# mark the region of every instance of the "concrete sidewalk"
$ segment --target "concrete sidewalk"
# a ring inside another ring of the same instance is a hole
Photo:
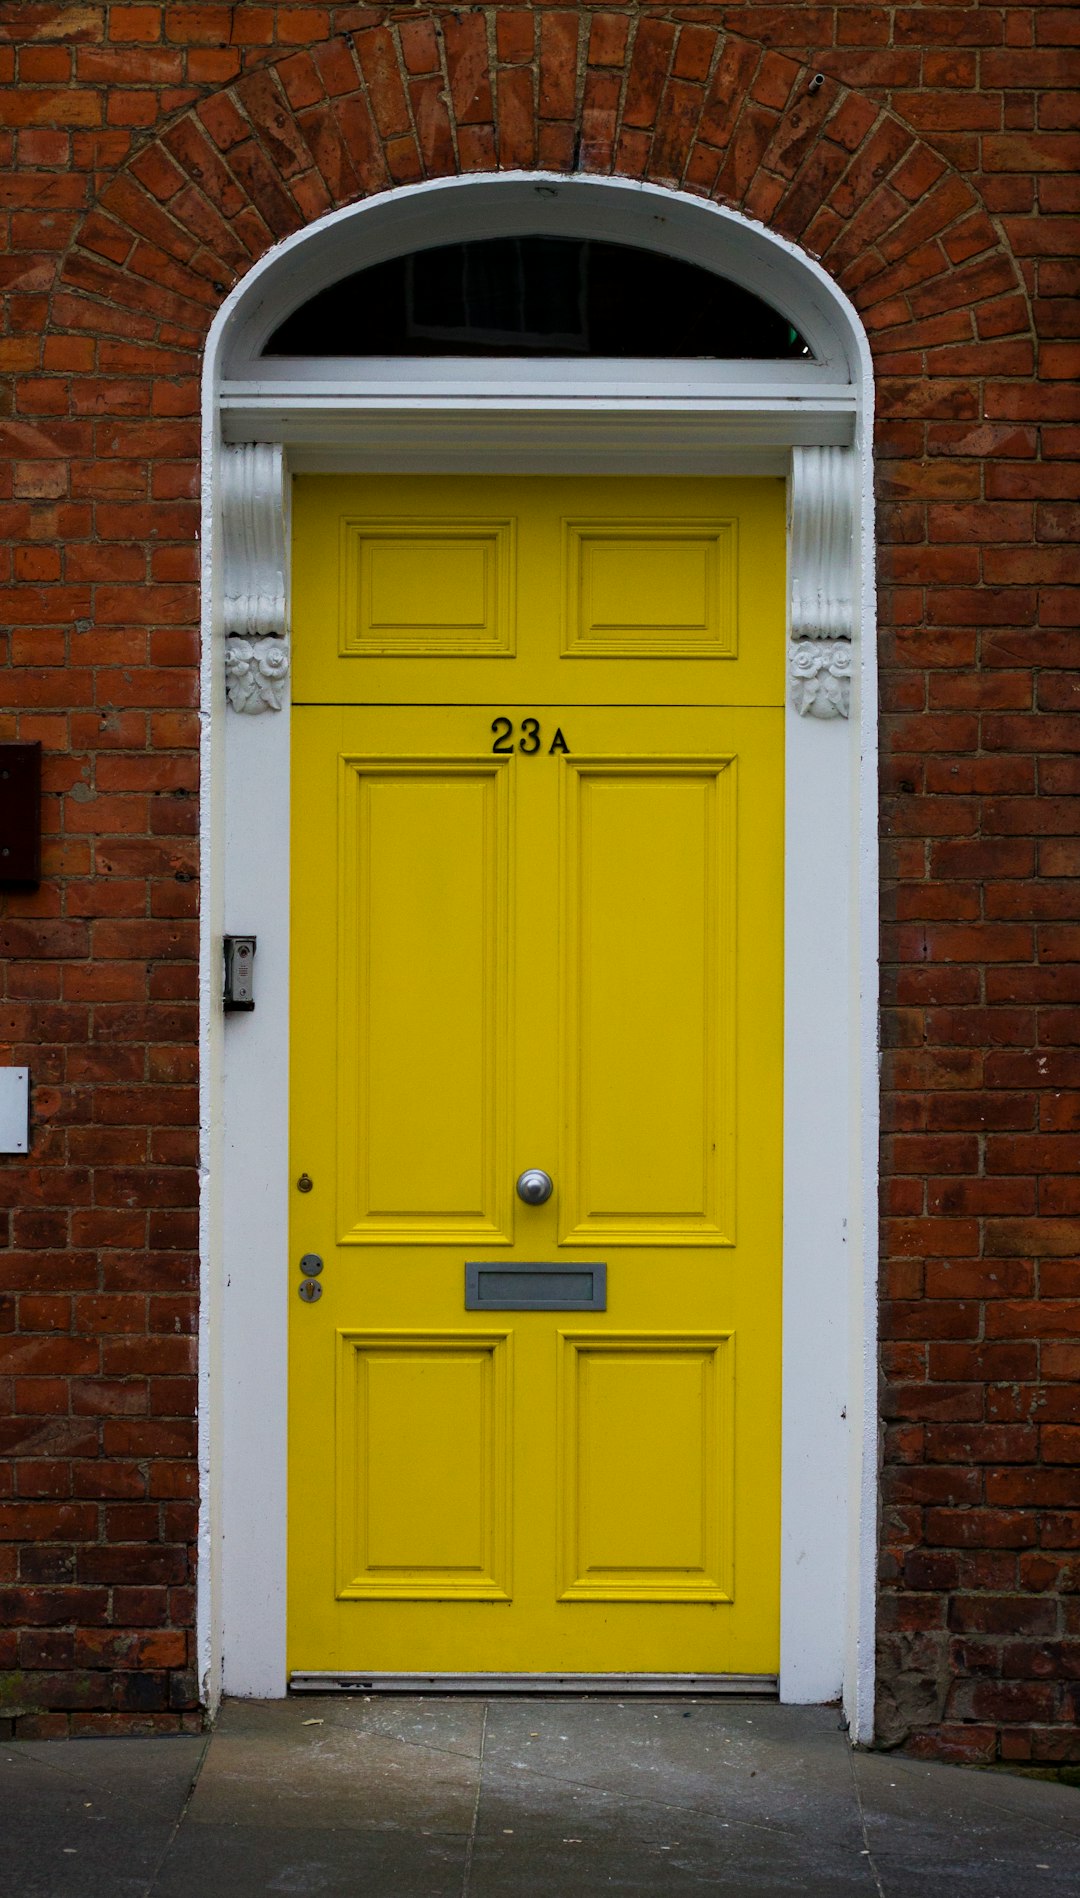
[[[258,1898],[265,1894],[320,1894],[324,1898],[590,1898],[595,1895],[855,1898],[1076,1898],[1080,1887],[1080,1792],[1062,1785],[852,1752],[832,1709],[792,1709],[754,1701],[303,1699],[280,1703],[228,1703],[211,1737],[0,1744],[0,1890],[5,1898]]]

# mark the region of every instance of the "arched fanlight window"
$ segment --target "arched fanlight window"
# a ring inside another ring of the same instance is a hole
[[[459,242],[399,256],[344,277],[303,303],[274,330],[261,352],[267,357],[416,357],[471,356],[812,360],[811,347],[786,317],[749,290],[695,264],[643,248],[597,240],[530,235]]]

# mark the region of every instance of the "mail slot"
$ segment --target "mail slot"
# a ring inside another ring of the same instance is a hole
[[[606,1310],[606,1263],[491,1264],[466,1262],[465,1306],[466,1310]]]

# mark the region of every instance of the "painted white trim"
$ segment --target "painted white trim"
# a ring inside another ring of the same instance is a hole
[[[849,449],[822,445],[793,447],[788,492],[788,674],[790,703],[799,715],[822,719],[849,717],[853,638],[856,630],[854,610],[855,577],[853,560],[855,459]]]
[[[484,446],[429,387],[409,397],[360,393],[350,416],[318,390],[278,389],[276,436],[261,391],[232,389],[222,414],[223,364],[233,384],[288,304],[347,270],[427,241],[487,231],[535,228],[626,236],[721,269],[788,311],[828,367],[835,403],[820,386],[774,409],[743,380],[691,398],[655,391],[661,434],[642,443],[640,394],[574,401],[605,467],[632,458],[621,431],[636,443],[637,466],[686,467],[687,439],[711,437],[715,466],[755,471],[800,442],[849,442],[854,411],[860,494],[854,535],[858,612],[853,719],[788,719],[784,1430],[781,1696],[788,1701],[822,1701],[842,1692],[856,1738],[872,1735],[876,1467],[877,921],[875,636],[869,443],[873,396],[869,352],[856,312],[814,261],[749,220],[699,199],[626,181],[511,174],[398,189],[331,215],[272,249],[227,300],[210,330],[204,378],[204,663],[203,1164],[200,1460],[203,1473],[199,1645],[206,1694],[279,1695],[285,1691],[285,1433],[287,1290],[288,717],[224,718],[217,461],[222,440],[260,419],[270,439],[293,441],[302,466],[471,467],[485,454],[520,472],[583,464],[553,433],[566,419],[499,396],[507,426]],[[221,1020],[218,1007],[222,928],[259,934],[257,1011]],[[767,414],[773,437],[739,440],[740,417],[757,430]]]
[[[453,241],[528,233],[597,238],[638,245],[717,271],[742,285],[788,316],[813,350],[814,364],[797,366],[831,372],[832,381],[860,382],[859,325],[852,308],[823,269],[797,247],[741,215],[706,200],[635,180],[508,171],[493,175],[475,174],[390,190],[329,215],[285,239],[255,265],[218,313],[222,374],[232,378],[268,374],[268,361],[259,354],[278,324],[306,299],[350,272],[409,252]],[[561,360],[555,373],[565,378],[569,366]]]
[[[221,508],[223,536],[224,631],[247,638],[284,637],[289,631],[288,556],[286,541],[287,490],[284,455],[281,446],[256,440],[222,449],[220,459]]]
[[[849,1091],[857,1119],[849,1139],[851,1223],[848,1230],[850,1423],[848,1504],[849,1524],[844,1705],[854,1740],[868,1744],[874,1736],[879,1485],[878,1270],[880,1093],[879,980],[880,894],[878,832],[879,788],[878,662],[873,449],[873,367],[865,335],[861,339],[866,396],[857,434],[858,498],[854,549],[861,658],[853,680],[853,728],[859,735],[849,794],[854,810],[854,851],[849,874],[849,931],[857,1013],[848,1041]]]
[[[650,358],[446,358],[260,358],[250,371],[223,380],[222,399],[251,390],[272,398],[279,390],[306,390],[312,394],[369,398],[467,397],[490,401],[563,400],[631,397],[640,401],[707,398],[730,388],[747,401],[771,399],[782,393],[790,399],[850,395],[850,383],[832,365],[796,360],[719,359],[660,361]]]
[[[201,1699],[213,1711],[221,1695],[222,1501],[223,1454],[220,1435],[223,1416],[221,1315],[223,1272],[222,1205],[225,1185],[221,1151],[223,1013],[221,1007],[222,892],[225,867],[222,771],[225,730],[224,681],[218,643],[222,623],[220,511],[218,497],[218,420],[213,400],[213,349],[209,346],[204,363],[201,444],[201,547],[200,769],[199,1116],[199,1274],[197,1455],[199,1476],[199,1516],[196,1583],[196,1665]]]
[[[855,413],[850,390],[837,402],[742,401],[735,396],[645,406],[629,400],[568,408],[524,398],[516,408],[500,397],[500,406],[416,397],[411,401],[362,402],[344,393],[338,402],[283,390],[274,398],[253,395],[222,398],[222,427],[226,441],[273,441],[288,444],[291,468],[325,468],[328,451],[338,466],[373,472],[431,467],[434,429],[442,471],[508,472],[530,457],[534,472],[665,472],[710,473],[745,470],[747,456],[761,472],[767,463],[786,471],[789,446],[801,442],[846,445],[854,439]]]
[[[832,447],[808,446],[793,449],[789,495],[789,638],[794,641],[850,640],[855,636],[853,552],[856,465],[851,454]]]
[[[253,715],[282,709],[290,665],[289,633],[290,615],[287,525],[290,488],[282,445],[251,441],[219,449],[219,479],[222,528],[226,695],[232,709]]]

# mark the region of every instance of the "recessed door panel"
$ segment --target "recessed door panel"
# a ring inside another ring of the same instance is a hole
[[[340,538],[340,656],[344,658],[384,655],[492,656],[514,652],[514,522],[473,520],[467,522],[353,517],[342,518]]]
[[[715,518],[699,521],[582,522],[569,519],[564,525],[565,619],[563,652],[570,656],[734,658],[737,652],[736,521]]]
[[[734,759],[673,757],[567,760],[563,859],[565,1182],[564,1237],[586,1242],[661,1245],[732,1242],[732,1185],[734,1034]]]
[[[342,832],[339,956],[338,1125],[342,1241],[356,1243],[431,1241],[443,1237],[510,1239],[506,1019],[507,964],[511,949],[507,900],[507,772],[500,761],[380,760],[378,764],[346,756],[342,761]]]
[[[731,1506],[733,1461],[731,1335],[566,1334],[562,1341],[561,1420],[563,1456],[559,1497],[563,1586],[560,1599],[668,1602],[731,1601]]]
[[[509,1600],[508,1562],[511,1543],[510,1463],[508,1455],[509,1339],[503,1335],[339,1332],[338,1390],[337,1467],[338,1599]]]

